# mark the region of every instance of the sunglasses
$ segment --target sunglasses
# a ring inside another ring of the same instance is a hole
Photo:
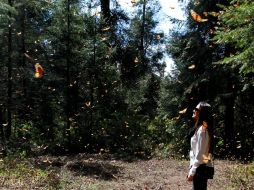
[[[193,112],[197,112],[200,111],[198,108],[194,108]]]

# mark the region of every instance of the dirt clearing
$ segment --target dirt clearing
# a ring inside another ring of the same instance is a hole
[[[186,181],[186,177],[188,170],[188,160],[158,159],[127,161],[116,159],[112,156],[90,155],[79,154],[74,156],[62,156],[60,157],[46,156],[24,160],[16,160],[12,167],[1,165],[0,182],[0,189],[50,189],[83,190],[171,190],[191,190],[192,184]],[[213,180],[209,180],[208,187],[209,190],[231,190],[246,189],[247,186],[254,187],[249,183],[253,183],[253,175],[249,176],[238,176],[239,172],[236,176],[234,170],[242,171],[248,166],[235,162],[229,161],[215,160],[216,173]],[[22,170],[19,175],[17,170]]]

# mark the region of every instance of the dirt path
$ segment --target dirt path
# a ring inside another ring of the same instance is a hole
[[[191,184],[187,183],[185,179],[186,175],[186,169],[189,165],[187,163],[182,161],[178,162],[174,160],[158,160],[155,159],[147,161],[138,161],[131,164],[122,164],[123,168],[122,172],[122,176],[117,180],[113,182],[115,187],[114,189],[171,189],[175,190],[180,189],[191,189]],[[103,190],[107,188],[102,187]]]
[[[76,177],[72,178],[77,182],[75,186],[73,182],[65,187],[67,189],[96,190],[171,190],[188,190],[192,188],[192,184],[186,181],[186,174],[187,176],[189,162],[186,160],[160,159],[142,160],[138,160],[130,162],[118,160],[113,158],[105,158],[96,156],[94,157],[81,157],[81,159],[73,159],[65,165],[65,169],[62,169],[62,173],[66,174],[66,168]],[[215,160],[216,174],[213,180],[209,180],[208,184],[209,190],[228,190],[239,189],[232,184],[232,176],[230,173],[233,168],[240,166],[239,163],[235,162]]]
[[[148,161],[138,161],[129,163],[118,161],[114,161],[108,162],[119,169],[119,173],[114,175],[113,180],[107,180],[103,181],[94,179],[93,176],[84,176],[82,177],[84,185],[80,186],[80,189],[87,189],[110,190],[171,190],[187,190],[192,188],[192,184],[186,181],[186,177],[188,170],[188,161],[166,160],[153,159]],[[233,167],[233,165],[228,162],[224,161],[218,161],[216,164],[216,172],[217,174],[213,180],[209,180],[209,186],[208,184],[210,190],[219,190],[234,189],[229,187],[229,182],[227,172],[227,167]]]

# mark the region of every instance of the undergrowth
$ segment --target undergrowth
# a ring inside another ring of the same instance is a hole
[[[227,172],[229,176],[228,176],[234,189],[235,188],[241,190],[253,190],[254,188],[254,163],[249,163],[251,164],[247,164],[243,165],[241,164],[233,166],[235,167],[229,168],[229,171]]]
[[[49,189],[47,190],[59,189],[61,188],[61,184],[60,179],[58,175],[55,171],[48,169],[38,168],[32,164],[27,160],[14,159],[10,158],[0,159],[0,188],[2,189],[6,189],[13,188],[14,183],[16,189]]]

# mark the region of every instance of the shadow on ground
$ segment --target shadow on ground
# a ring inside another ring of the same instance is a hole
[[[60,157],[50,157],[52,156],[44,157],[39,157],[35,159],[34,160],[34,167],[37,167],[41,169],[45,169],[60,170],[61,168],[65,168],[73,173],[73,175],[78,176],[86,176],[102,180],[111,180],[116,179],[118,175],[119,175],[122,168],[114,165],[110,163],[111,159],[99,156],[99,155],[95,156],[95,155],[80,155],[76,156],[69,156],[58,158]]]
[[[120,168],[112,165],[108,163],[104,163],[88,162],[84,162],[80,161],[82,162],[76,162],[67,164],[67,168],[71,171],[78,175],[89,176],[97,178],[104,180],[111,180],[117,177],[114,177],[120,172]]]

